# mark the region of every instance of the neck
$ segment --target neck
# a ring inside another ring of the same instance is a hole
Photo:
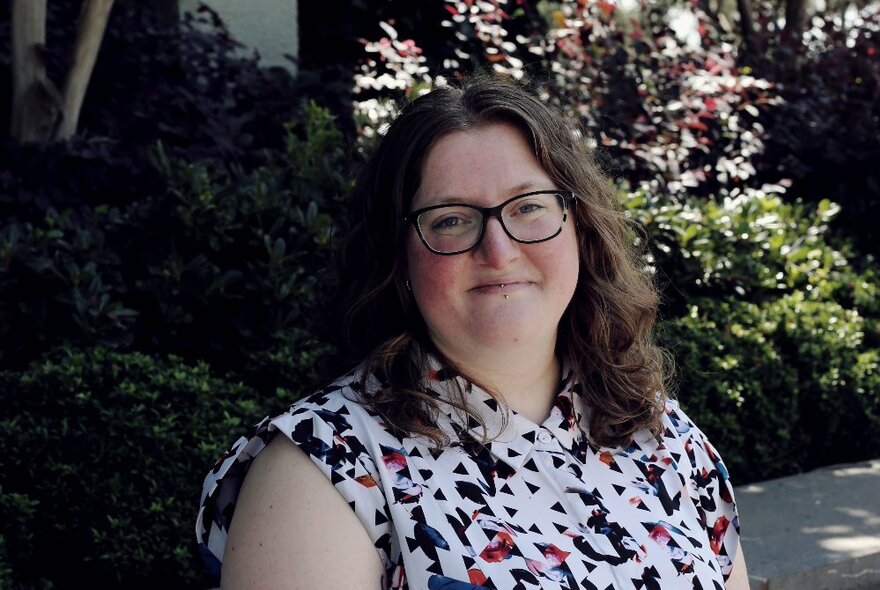
[[[508,350],[503,353],[481,351],[474,354],[456,355],[440,348],[440,352],[493,394],[500,394],[501,400],[511,409],[537,424],[543,423],[549,415],[558,392],[560,364],[552,347],[545,347],[542,351],[536,352],[533,348]]]

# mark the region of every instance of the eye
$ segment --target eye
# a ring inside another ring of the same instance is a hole
[[[441,231],[455,229],[460,229],[470,223],[469,219],[460,215],[453,214],[449,214],[438,218],[431,223],[431,229],[437,231]]]
[[[480,221],[480,216],[478,211],[470,207],[457,205],[448,205],[426,211],[418,216],[419,229],[438,235],[455,236],[473,231]]]
[[[546,208],[546,204],[535,201],[530,201],[528,202],[518,203],[512,214],[514,216],[530,216],[540,212]]]

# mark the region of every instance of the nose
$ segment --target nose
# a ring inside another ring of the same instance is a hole
[[[509,237],[497,218],[492,217],[488,221],[482,240],[475,250],[475,256],[477,260],[494,268],[502,268],[520,255],[520,245]]]

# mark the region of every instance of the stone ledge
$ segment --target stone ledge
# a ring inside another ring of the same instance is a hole
[[[808,473],[748,485],[735,489],[743,531],[742,544],[748,567],[752,590],[880,590],[880,459],[865,462],[827,467]]]

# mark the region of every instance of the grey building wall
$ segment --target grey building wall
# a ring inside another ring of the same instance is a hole
[[[202,1],[218,12],[235,38],[250,48],[256,48],[261,55],[263,66],[282,66],[294,71],[296,67],[283,56],[287,54],[297,57],[298,53],[298,31],[297,0],[179,0],[180,12],[194,11]]]

